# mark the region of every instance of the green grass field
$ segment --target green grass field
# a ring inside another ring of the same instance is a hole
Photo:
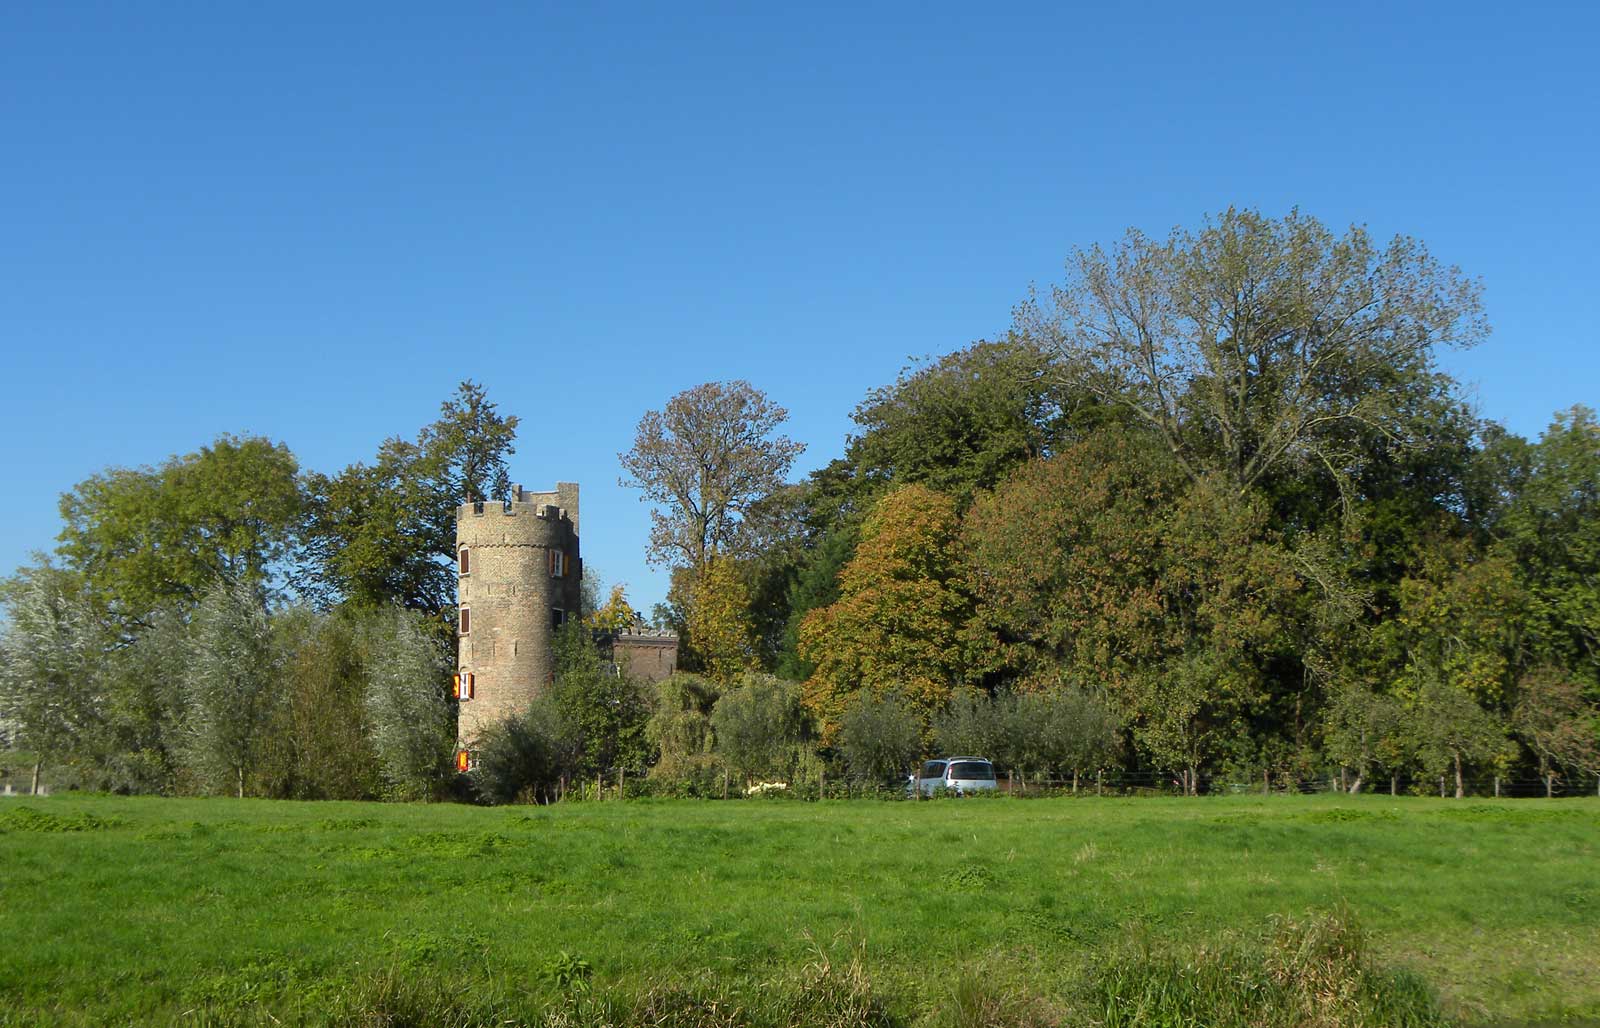
[[[1353,921],[1367,938],[1355,960],[1382,990],[1427,988],[1446,1017],[1466,1023],[1600,1016],[1600,801],[1474,801],[1373,798],[1303,798],[942,800],[931,802],[661,801],[504,808],[69,796],[0,802],[0,1023],[455,1023],[541,1017],[553,1023],[801,1024],[1298,1023],[1338,984],[1313,981],[1311,950],[1344,961]],[[1355,995],[1325,1008],[1324,1024],[1419,1023]],[[1196,1013],[1184,989],[1241,993],[1219,1001],[1232,1015]],[[1253,1014],[1251,990],[1278,997]]]

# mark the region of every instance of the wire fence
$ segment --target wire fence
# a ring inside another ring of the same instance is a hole
[[[1384,776],[1359,780],[1349,770],[1311,774],[1274,770],[1198,777],[1191,794],[1181,775],[1145,770],[1104,769],[1071,777],[1000,772],[991,795],[1017,798],[1264,795],[1275,796],[1338,794],[1456,797],[1455,776]],[[924,795],[913,787],[909,777],[888,781],[863,781],[821,772],[809,776],[748,782],[726,774],[677,779],[642,776],[614,769],[587,780],[566,782],[554,798],[575,801],[657,798],[744,799],[785,798],[809,801],[857,799],[914,799]],[[1461,779],[1462,798],[1562,798],[1600,796],[1600,776],[1562,777],[1472,776]]]

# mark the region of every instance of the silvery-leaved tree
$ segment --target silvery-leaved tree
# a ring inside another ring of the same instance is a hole
[[[835,744],[852,778],[859,781],[886,784],[896,781],[913,765],[923,750],[923,716],[917,702],[894,690],[860,692],[854,695],[844,710]]]
[[[380,767],[380,773],[393,799],[425,799],[442,779],[450,764],[454,726],[446,690],[446,676],[451,660],[436,633],[430,633],[423,614],[393,607],[375,612],[363,622],[361,645],[366,673],[366,702],[372,742]]]
[[[263,755],[275,705],[281,701],[279,685],[279,653],[273,643],[271,624],[262,589],[245,579],[217,583],[202,599],[193,618],[189,640],[188,703],[185,753],[189,769],[200,783],[212,789],[232,791],[242,799],[248,779]]]
[[[66,759],[89,737],[100,718],[98,670],[104,639],[77,575],[42,564],[10,583],[5,599],[6,621],[0,640],[0,724],[34,755],[32,790],[38,792],[43,764]]]

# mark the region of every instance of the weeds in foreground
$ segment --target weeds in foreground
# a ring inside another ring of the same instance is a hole
[[[592,971],[582,959],[561,953],[544,970],[542,987],[523,992],[514,981],[447,976],[439,971],[400,966],[348,982],[301,983],[293,999],[238,993],[235,1004],[214,1004],[184,1012],[177,1023],[209,1028],[267,1025],[335,1026],[354,1028],[757,1028],[1034,1028],[1080,1025],[1101,1028],[1440,1028],[1450,1025],[1430,990],[1413,976],[1373,966],[1361,932],[1346,912],[1278,920],[1260,945],[1200,946],[1183,951],[1137,947],[1083,961],[1057,991],[996,964],[960,966],[919,1017],[913,998],[886,988],[869,969],[865,945],[842,938],[812,949],[812,959],[800,968],[769,977],[729,978],[704,971],[690,977],[656,981],[634,991],[592,985]]]
[[[1090,991],[1104,1028],[1441,1028],[1449,1024],[1431,990],[1411,973],[1374,967],[1366,951],[1364,935],[1347,911],[1298,919],[1279,918],[1265,951],[1201,946],[1184,953],[1148,953],[1108,961],[1100,967]]]

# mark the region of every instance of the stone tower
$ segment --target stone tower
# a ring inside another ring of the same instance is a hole
[[[516,485],[509,502],[468,503],[457,512],[458,605],[460,610],[458,669],[464,678],[472,675],[473,697],[460,702],[458,740],[463,748],[473,743],[486,726],[526,707],[552,681],[554,668],[552,646],[554,630],[580,610],[582,565],[579,550],[579,486],[573,483],[559,483],[553,492],[528,492]]]

